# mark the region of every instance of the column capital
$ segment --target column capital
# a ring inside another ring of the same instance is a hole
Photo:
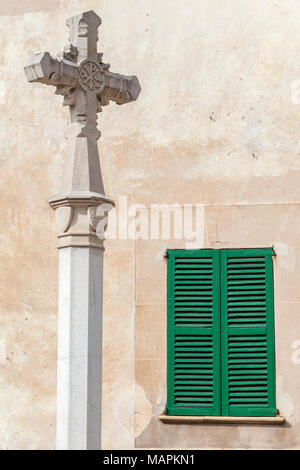
[[[48,201],[51,207],[55,210],[58,233],[58,248],[75,247],[89,247],[98,248],[104,250],[104,233],[107,226],[109,211],[113,209],[115,204],[112,198],[100,193],[89,191],[73,191],[62,193],[52,197]]]

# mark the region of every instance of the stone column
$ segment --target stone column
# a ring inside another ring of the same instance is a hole
[[[102,334],[102,287],[103,265],[103,252],[95,248],[68,247],[59,250],[59,307],[57,380],[57,449],[99,449],[101,444],[101,396]]]
[[[102,352],[103,252],[103,232],[106,225],[106,218],[108,210],[113,207],[113,203],[109,198],[94,194],[73,193],[68,196],[57,196],[49,200],[56,213],[56,218],[59,231],[59,288],[58,333],[57,388],[57,450],[100,450],[101,440],[101,384]],[[101,225],[98,236],[96,232],[97,226]]]

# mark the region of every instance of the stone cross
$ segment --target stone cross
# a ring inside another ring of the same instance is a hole
[[[98,30],[101,20],[92,10],[66,20],[70,31],[70,45],[54,59],[47,51],[33,56],[25,67],[25,73],[28,81],[56,86],[56,93],[64,97],[63,105],[70,108],[70,122],[68,128],[68,137],[61,189],[59,194],[49,199],[50,206],[55,210],[58,229],[59,265],[58,351],[57,402],[57,448],[74,450],[79,449],[100,449],[101,437],[101,368],[102,346],[102,302],[104,233],[107,223],[107,214],[114,206],[113,200],[105,195],[100,166],[97,141],[100,135],[97,125],[97,115],[111,100],[120,105],[136,100],[141,90],[138,80],[135,76],[128,76],[110,72],[110,65],[102,62],[102,54],[97,52]]]

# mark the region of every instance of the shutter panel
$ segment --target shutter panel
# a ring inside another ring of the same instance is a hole
[[[173,415],[221,415],[220,372],[220,259],[218,251],[208,250],[168,250],[168,386],[167,413]]]
[[[221,344],[222,366],[222,414],[229,416],[275,416],[277,412],[275,405],[275,367],[273,293],[273,278],[272,249],[256,249],[240,250],[222,250],[221,255]]]

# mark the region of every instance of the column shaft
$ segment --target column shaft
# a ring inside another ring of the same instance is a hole
[[[59,287],[58,340],[57,415],[57,449],[74,450],[98,450],[101,446],[101,380],[102,358],[102,296],[103,274],[103,250],[89,247],[69,247],[59,249]]]

